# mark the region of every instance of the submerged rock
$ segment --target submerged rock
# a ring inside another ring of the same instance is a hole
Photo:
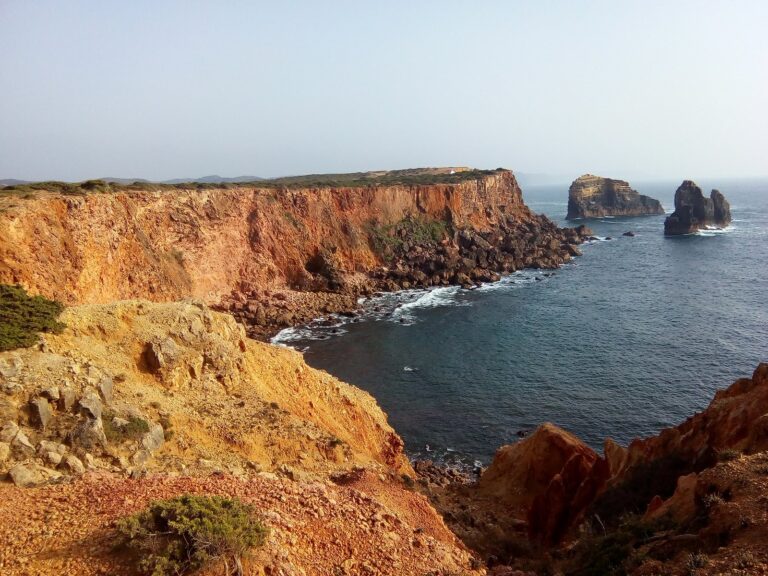
[[[629,186],[628,182],[586,174],[576,179],[570,186],[567,219],[613,216],[633,216],[663,214],[664,210],[660,202],[653,198],[640,194]]]
[[[710,198],[705,197],[700,187],[694,182],[686,179],[677,190],[675,196],[675,211],[665,221],[665,235],[680,235],[694,233],[700,229],[713,228],[725,228],[731,221],[730,205],[719,190],[713,189],[710,194]]]

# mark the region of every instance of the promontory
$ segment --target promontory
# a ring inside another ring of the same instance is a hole
[[[723,195],[719,190],[713,189],[710,194],[710,198],[705,197],[700,187],[694,182],[686,179],[676,191],[674,200],[675,210],[665,221],[665,235],[681,235],[694,233],[700,229],[713,228],[720,229],[726,227],[731,221],[730,205]]]
[[[635,216],[663,214],[664,210],[660,202],[653,198],[640,194],[629,186],[628,182],[589,174],[585,174],[576,179],[570,186],[567,219],[589,218],[609,216]]]

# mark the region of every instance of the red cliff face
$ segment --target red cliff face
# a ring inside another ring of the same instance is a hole
[[[7,200],[0,216],[0,282],[22,284],[34,292],[58,299],[68,304],[109,302],[113,300],[140,297],[158,301],[194,297],[215,304],[234,290],[292,287],[307,276],[306,262],[324,246],[333,246],[340,266],[347,272],[366,271],[382,262],[367,240],[367,226],[393,224],[408,215],[417,215],[488,231],[508,217],[524,223],[532,219],[512,172],[503,171],[480,179],[442,185],[282,190],[256,188],[122,191],[117,193],[70,196],[43,193],[34,198]]]
[[[607,439],[604,458],[599,456],[574,436],[550,424],[540,426],[532,436],[516,444],[500,448],[492,463],[482,476],[475,490],[476,497],[485,502],[492,501],[504,507],[508,514],[526,520],[529,538],[545,544],[556,544],[573,532],[574,528],[589,515],[596,514],[607,524],[627,512],[653,512],[681,486],[688,486],[695,474],[714,465],[720,452],[730,450],[751,454],[768,449],[768,364],[759,364],[751,378],[740,378],[727,389],[719,391],[707,409],[674,428],[665,429],[658,436],[635,440],[625,450]]]

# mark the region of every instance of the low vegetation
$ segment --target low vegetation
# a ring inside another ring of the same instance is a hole
[[[69,195],[82,195],[92,193],[109,193],[128,190],[218,189],[231,189],[247,187],[279,189],[283,188],[354,187],[363,187],[401,185],[405,186],[418,185],[453,184],[476,179],[493,174],[504,169],[499,168],[495,170],[467,170],[451,172],[440,172],[430,169],[412,169],[381,172],[364,172],[340,174],[315,174],[236,183],[228,182],[215,183],[205,182],[192,182],[169,184],[140,181],[126,184],[105,180],[92,180],[76,183],[54,181],[14,184],[0,188],[3,193],[24,198],[33,198],[37,192],[45,191]]]
[[[437,243],[449,235],[449,226],[446,222],[420,216],[413,216],[409,215],[398,222],[393,224],[383,225],[370,224],[367,229],[372,248],[379,254],[390,258],[403,249],[406,243],[413,245]]]
[[[148,509],[118,522],[117,529],[128,546],[137,552],[138,567],[143,573],[153,576],[174,576],[188,574],[215,563],[222,564],[227,576],[243,574],[242,559],[253,549],[264,544],[269,531],[257,520],[253,508],[249,505],[237,500],[214,496],[183,495],[172,499],[154,502]]]
[[[57,320],[64,308],[61,303],[38,296],[29,296],[22,286],[0,284],[0,351],[5,351],[32,346],[37,342],[39,333],[43,332],[58,333],[62,331],[65,325]]]
[[[110,412],[106,412],[103,420],[105,436],[109,442],[118,444],[128,440],[138,440],[150,429],[149,424],[146,420],[137,416],[130,415],[125,419],[125,423],[119,424],[114,418],[114,414]]]

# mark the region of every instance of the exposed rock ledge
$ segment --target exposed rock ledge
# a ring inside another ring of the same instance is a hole
[[[696,183],[686,179],[676,191],[675,196],[675,211],[665,219],[665,235],[681,235],[694,233],[699,230],[709,228],[725,228],[731,221],[730,205],[721,192],[715,189],[711,191],[710,198],[704,197],[702,190]]]
[[[609,216],[634,216],[664,214],[664,210],[660,202],[648,196],[642,195],[630,187],[628,182],[586,174],[576,179],[570,186],[569,193],[567,219],[590,218]]]

